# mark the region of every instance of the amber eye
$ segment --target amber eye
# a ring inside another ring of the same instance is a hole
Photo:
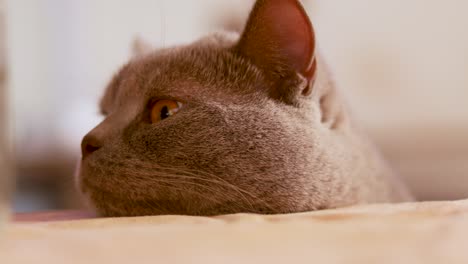
[[[153,104],[153,105],[151,109],[151,122],[154,123],[161,121],[169,117],[170,117],[178,112],[182,106],[182,103],[172,100],[160,100]]]

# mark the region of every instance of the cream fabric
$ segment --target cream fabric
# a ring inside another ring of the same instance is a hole
[[[154,217],[96,219],[43,223],[21,223],[11,224],[6,231],[6,238],[0,246],[0,263],[187,263],[468,263],[468,200],[464,201],[417,203],[393,205],[371,205],[324,211],[279,216],[235,215],[215,217],[158,216]]]

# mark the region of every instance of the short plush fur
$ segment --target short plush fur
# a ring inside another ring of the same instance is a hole
[[[410,194],[394,175],[368,140],[354,125],[338,93],[327,68],[315,51],[315,38],[312,27],[301,4],[295,0],[258,0],[255,5],[244,31],[240,37],[230,34],[214,34],[189,45],[151,51],[135,57],[118,72],[109,85],[100,105],[106,119],[82,140],[83,157],[77,177],[80,189],[99,214],[107,216],[128,216],[165,214],[210,215],[233,213],[289,213],[346,206],[359,203],[407,201],[411,199]],[[156,123],[150,121],[150,106],[161,98],[183,102],[183,108],[176,115]]]

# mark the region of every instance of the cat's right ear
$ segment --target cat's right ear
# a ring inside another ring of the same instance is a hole
[[[132,57],[136,57],[140,56],[145,55],[151,52],[152,48],[153,49],[151,45],[140,37],[136,37],[133,41],[132,46]]]
[[[310,21],[304,9],[298,0],[257,0],[251,12],[244,30],[238,43],[233,49],[236,53],[246,58],[260,69],[272,84],[270,95],[276,99],[292,104],[297,104],[298,97],[310,94],[311,89],[316,73],[315,46],[315,35]]]

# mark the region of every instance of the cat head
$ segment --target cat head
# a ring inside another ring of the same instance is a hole
[[[346,130],[344,117],[336,110],[332,124],[325,106],[330,84],[326,72],[318,66],[315,51],[315,35],[306,13],[297,0],[259,0],[255,4],[242,35],[216,34],[202,39],[190,45],[151,51],[135,57],[118,72],[108,86],[100,106],[106,119],[84,137],[82,144],[82,158],[78,175],[79,188],[100,214],[110,216],[168,214],[209,215],[242,212],[267,213],[288,213],[336,206],[348,198],[349,189],[344,180],[347,168],[343,167],[336,136]]]

